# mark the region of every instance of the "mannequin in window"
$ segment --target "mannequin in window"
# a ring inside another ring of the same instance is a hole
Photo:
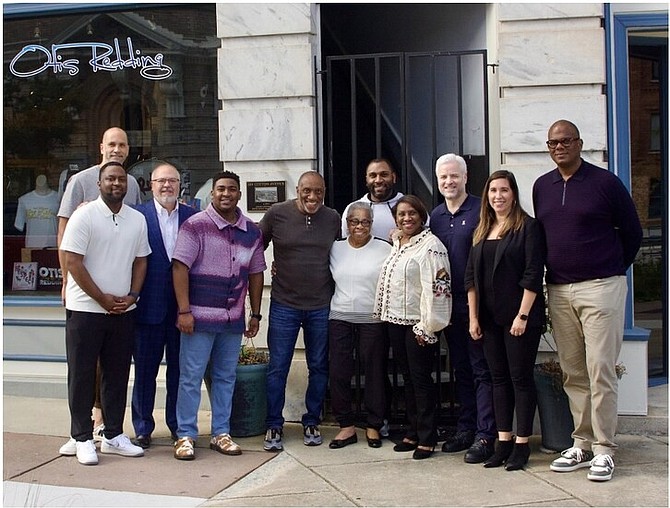
[[[58,193],[49,188],[46,176],[42,173],[36,178],[34,190],[19,197],[14,227],[20,231],[26,230],[25,247],[38,249],[57,246],[57,214],[59,206]]]

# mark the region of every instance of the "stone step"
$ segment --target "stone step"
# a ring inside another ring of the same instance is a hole
[[[46,362],[24,361],[12,361],[4,360],[3,365],[3,390],[5,395],[25,397],[67,399],[66,379],[67,371],[66,363],[60,361]],[[619,415],[618,420],[618,433],[627,435],[668,436],[668,384],[648,388],[648,414],[644,416]],[[164,409],[165,395],[165,366],[161,365],[157,382],[156,409]],[[202,410],[209,410],[209,400],[203,383],[201,405]],[[128,395],[128,400],[131,400],[132,385],[134,381],[133,372],[131,367]]]
[[[61,361],[46,362],[24,361],[5,361],[3,363],[3,394],[13,396],[58,399],[67,399],[67,365]],[[165,378],[165,367],[163,363],[159,369],[157,380],[157,391],[155,405],[155,409],[164,409],[166,393]],[[209,400],[203,383],[202,390],[201,409],[210,411]],[[130,404],[134,379],[134,371],[131,366],[127,399]]]

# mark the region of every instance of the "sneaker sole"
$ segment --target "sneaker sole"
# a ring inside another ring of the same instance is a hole
[[[117,450],[114,449],[110,450],[111,449],[101,447],[100,452],[102,453],[109,454],[113,454],[126,457],[139,457],[144,456],[144,451],[143,449],[140,453],[132,452],[124,452]]]
[[[78,459],[78,462],[83,465],[96,465],[98,464],[98,460],[97,458],[94,460],[92,459],[88,461],[83,461]]]
[[[590,472],[587,476],[587,480],[588,479],[592,481],[607,481],[611,480],[612,476],[612,474],[606,475],[605,476],[601,475],[592,475]]]
[[[571,472],[580,469],[590,467],[590,461],[584,462],[571,466],[558,466],[550,465],[550,470],[557,472]]]
[[[274,452],[278,452],[283,450],[283,446],[279,445],[269,445],[271,446],[264,445],[264,447],[263,447],[265,451]]]
[[[174,453],[174,458],[178,460],[189,461],[193,460],[195,459],[195,455],[183,456],[179,456],[175,454]]]
[[[304,445],[307,446],[320,446],[322,444],[322,440],[321,442],[317,442],[311,441],[309,442],[304,442]]]
[[[63,456],[76,456],[76,447],[74,450],[70,449],[64,449],[62,446],[60,450],[59,448],[59,454]]]

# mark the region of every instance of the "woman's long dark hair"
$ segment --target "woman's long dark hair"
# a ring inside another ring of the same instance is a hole
[[[528,215],[521,206],[518,199],[519,191],[517,182],[512,172],[505,170],[498,170],[491,174],[487,179],[482,196],[480,215],[480,220],[478,225],[473,234],[473,245],[477,244],[487,237],[496,220],[496,216],[495,212],[489,203],[488,194],[490,187],[492,181],[499,179],[506,179],[512,191],[514,200],[509,214],[504,222],[499,235],[502,239],[509,231],[519,231],[523,225],[525,219]]]

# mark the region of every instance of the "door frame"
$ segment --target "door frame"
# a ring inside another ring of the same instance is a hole
[[[610,157],[610,168],[622,181],[627,188],[631,191],[631,154],[630,117],[628,47],[628,37],[630,29],[668,29],[668,13],[628,12],[614,12],[609,4],[605,4],[605,14],[607,70],[609,92],[607,96],[608,106],[608,146]],[[634,327],[632,266],[627,272],[628,288],[625,311],[625,340],[648,340],[651,331]],[[668,239],[668,199],[667,192],[663,192],[664,201],[662,222],[663,226],[662,260],[667,267]],[[662,164],[665,169],[665,186],[667,190],[668,142],[667,133],[661,136],[663,158]],[[668,329],[668,301],[666,297],[662,304],[662,326],[666,333]],[[661,113],[666,115],[665,125],[667,125],[667,89],[665,94],[661,91]],[[667,377],[668,344],[666,339],[663,344],[664,368]],[[668,275],[666,270],[662,283],[662,295],[668,295]]]

